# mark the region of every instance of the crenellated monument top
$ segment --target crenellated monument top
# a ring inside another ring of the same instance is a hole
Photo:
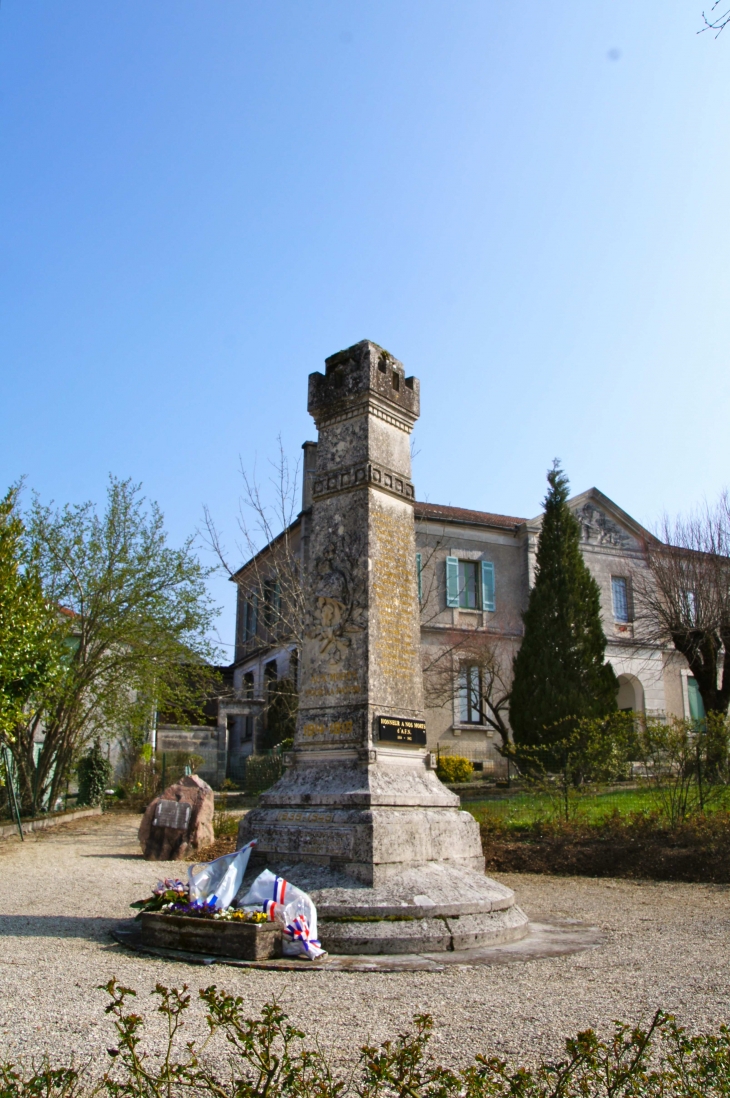
[[[345,350],[341,351],[325,360],[326,373],[316,372],[309,375],[308,410],[319,427],[329,420],[354,407],[361,407],[364,413],[370,402],[384,403],[393,410],[400,409],[405,426],[412,426],[420,413],[420,388],[418,379],[412,376],[406,378],[404,365],[384,349],[371,341],[364,340]]]

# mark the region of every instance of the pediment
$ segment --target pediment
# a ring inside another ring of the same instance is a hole
[[[657,542],[656,538],[626,512],[596,488],[592,488],[568,500],[568,504],[581,525],[581,539],[583,544],[629,550],[639,550],[644,542]],[[541,526],[543,517],[541,514],[528,525],[536,530]]]

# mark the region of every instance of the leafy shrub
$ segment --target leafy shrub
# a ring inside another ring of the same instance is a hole
[[[100,1080],[91,1077],[91,1068],[43,1061],[28,1064],[0,1063],[0,1092],[10,1098],[146,1098],[179,1098],[190,1094],[206,1098],[701,1098],[721,1098],[730,1094],[730,1031],[724,1026],[715,1034],[690,1036],[671,1016],[658,1010],[647,1029],[615,1022],[612,1037],[602,1042],[591,1028],[566,1040],[563,1058],[533,1068],[515,1067],[495,1057],[478,1054],[467,1068],[457,1071],[437,1065],[427,1052],[434,1021],[426,1014],[415,1017],[413,1031],[397,1035],[379,1047],[362,1046],[358,1069],[343,1077],[319,1047],[304,1047],[305,1034],[289,1024],[287,1016],[275,1001],[264,1005],[259,1018],[245,1018],[243,1000],[211,986],[198,992],[205,1007],[208,1036],[201,1047],[193,1040],[181,1047],[179,1032],[192,999],[187,986],[176,990],[157,984],[158,1012],[166,1018],[168,1037],[161,1055],[149,1055],[141,1044],[144,1018],[127,1010],[127,999],[137,993],[111,980],[105,987],[111,1000],[107,1007],[117,1032],[116,1047],[109,1048],[109,1066]],[[228,1063],[203,1058],[203,1048],[216,1036],[224,1041],[229,1053]]]
[[[213,826],[214,834],[216,839],[224,837],[233,837],[237,836],[239,821],[239,817],[224,811],[215,811],[213,818]]]
[[[467,758],[455,755],[448,755],[444,756],[439,756],[437,767],[437,775],[441,781],[453,783],[459,783],[468,781],[473,772],[473,765]]]
[[[77,801],[78,805],[96,806],[100,804],[103,799],[105,791],[111,780],[113,769],[110,763],[103,753],[99,740],[95,740],[90,750],[79,761],[77,769],[78,781],[78,796]]]

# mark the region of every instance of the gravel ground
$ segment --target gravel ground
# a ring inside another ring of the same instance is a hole
[[[399,973],[271,972],[189,966],[128,953],[112,941],[109,931],[115,922],[130,915],[128,903],[147,894],[158,875],[180,875],[180,863],[145,863],[134,838],[140,817],[113,814],[79,821],[20,840],[0,841],[0,867],[4,881],[0,903],[0,1056],[76,1053],[106,1061],[104,1050],[115,1042],[110,1023],[102,1011],[107,996],[96,987],[113,976],[140,992],[136,1008],[146,1015],[152,1009],[149,993],[157,982],[196,989],[214,983],[241,996],[253,1015],[273,996],[286,1007],[294,1021],[340,1060],[349,1060],[366,1040],[378,1042],[404,1029],[415,1013],[428,1011],[436,1020],[432,1050],[443,1063],[464,1064],[478,1051],[526,1061],[559,1052],[564,1037],[592,1025],[604,1030],[615,1017],[636,1022],[660,1007],[673,1012],[692,1030],[714,1028],[730,1019],[730,887],[522,875],[501,875],[531,917],[550,916],[579,919],[603,929],[606,941],[599,948],[572,956],[477,968],[454,966],[441,973]],[[185,1036],[203,1032],[202,1013],[197,1004]],[[161,1031],[152,1018],[149,1047],[159,1048]]]

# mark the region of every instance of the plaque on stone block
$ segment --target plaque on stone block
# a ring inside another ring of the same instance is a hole
[[[179,830],[187,830],[192,806],[188,803],[169,800],[161,800],[157,806],[152,825],[159,827],[166,827]]]
[[[378,721],[378,735],[380,741],[392,742],[420,746],[425,746],[427,741],[426,734],[426,721],[404,718],[379,716]]]

